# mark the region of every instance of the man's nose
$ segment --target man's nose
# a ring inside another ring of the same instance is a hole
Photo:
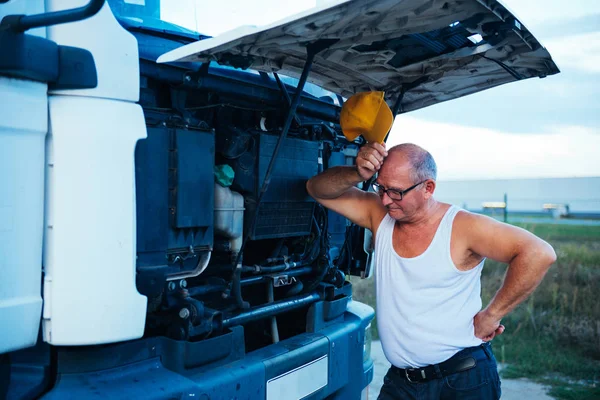
[[[382,196],[382,202],[384,206],[388,206],[388,205],[393,203],[393,200],[388,196],[387,192],[384,192]]]

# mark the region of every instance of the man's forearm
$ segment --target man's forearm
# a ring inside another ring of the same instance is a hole
[[[340,196],[354,186],[363,181],[363,180],[358,173],[356,168],[352,166],[339,166],[330,168],[318,175],[310,179],[307,184],[307,188],[312,197],[324,199],[334,199]]]
[[[503,284],[490,303],[486,308],[489,314],[499,320],[509,313],[529,296],[541,282],[548,269],[556,259],[554,251],[548,244],[544,243],[537,251],[532,251],[520,254],[513,259],[510,263]]]

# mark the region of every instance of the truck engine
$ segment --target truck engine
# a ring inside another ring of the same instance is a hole
[[[335,121],[339,112],[338,99],[326,96],[319,98],[305,93],[306,110],[297,114],[284,143],[279,140],[287,108],[286,97],[294,88],[267,74],[251,75],[241,71],[225,71],[221,68],[205,66],[195,73],[149,63],[142,65],[142,104],[146,119],[148,137],[137,144],[135,157],[137,212],[137,286],[140,293],[148,297],[147,335],[166,335],[177,340],[200,339],[219,334],[233,326],[244,324],[247,349],[257,348],[305,332],[307,306],[317,298],[314,290],[327,288],[327,296],[350,299],[351,285],[345,278],[350,271],[349,259],[351,234],[346,219],[317,204],[305,191],[306,181],[324,169],[337,165],[352,165],[361,142],[347,142],[338,125],[322,118],[322,114]],[[258,89],[228,94],[226,84],[236,73],[240,78],[261,81]],[[169,70],[172,75],[165,79],[159,68]],[[275,149],[279,146],[279,152],[274,160]]]

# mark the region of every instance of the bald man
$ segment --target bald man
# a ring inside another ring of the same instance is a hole
[[[501,320],[532,293],[557,257],[549,244],[525,230],[434,200],[437,166],[430,153],[415,144],[403,144],[389,149],[377,143],[369,143],[359,150],[355,166],[333,167],[310,179],[306,189],[316,201],[372,232],[375,240],[374,261],[378,330],[385,355],[392,365],[386,376],[378,399],[499,399],[501,392],[496,361],[490,345],[491,340],[505,331]],[[480,275],[486,257],[509,265],[503,284],[489,304],[482,310]],[[373,177],[377,173],[372,192],[360,191],[356,185]]]

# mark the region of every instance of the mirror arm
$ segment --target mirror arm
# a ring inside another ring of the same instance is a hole
[[[31,15],[10,15],[5,17],[0,24],[0,29],[9,29],[18,32],[24,32],[30,29],[35,28],[60,24],[79,21],[93,16],[98,13],[104,4],[105,0],[90,0],[88,4],[84,6],[67,10]]]

